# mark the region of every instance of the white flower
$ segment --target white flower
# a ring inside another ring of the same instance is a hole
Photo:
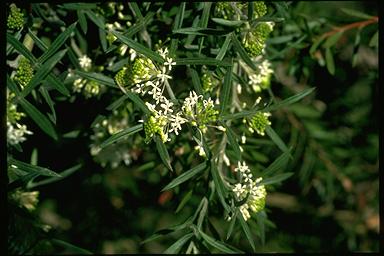
[[[203,157],[207,156],[206,155],[206,154],[203,147],[201,145],[197,145],[196,147],[195,145],[195,150],[199,151],[199,155]]]
[[[7,142],[13,145],[18,144],[21,142],[25,141],[26,139],[25,135],[28,134],[33,134],[31,131],[27,130],[27,129],[26,125],[21,125],[18,123],[14,124],[17,126],[15,127],[9,122],[7,122]]]
[[[250,172],[250,170],[248,166],[247,166],[245,162],[244,161],[241,165],[241,162],[238,162],[238,167],[234,169],[235,172],[240,171],[240,173],[246,173]]]
[[[166,114],[171,113],[173,112],[172,105],[173,107],[173,103],[169,101],[169,100],[164,97],[164,100],[162,104],[160,104],[160,108],[161,106],[164,110],[164,115],[168,115]]]
[[[165,49],[161,48],[158,50],[159,55],[163,58],[165,59],[167,57],[168,53],[168,48],[163,48]]]
[[[91,59],[86,56],[88,55],[84,55],[78,59],[79,61],[79,65],[85,70],[89,69],[91,66],[92,61]]]
[[[246,195],[243,194],[246,194],[246,186],[241,184],[242,183],[237,183],[233,189],[232,190],[235,194],[237,198],[241,200],[242,197]]]
[[[176,65],[176,61],[175,63],[172,58],[168,57],[167,56],[167,61],[163,63],[165,64],[163,65],[168,65],[169,72],[170,70],[171,72],[172,66]]]
[[[171,127],[169,131],[169,132],[173,132],[177,135],[178,135],[178,131],[181,130],[181,124],[183,124],[187,122],[187,119],[186,119],[181,116],[182,114],[183,113],[179,112],[175,115],[171,115],[171,117],[169,119]]]
[[[252,181],[252,176],[253,178],[252,173],[247,173],[249,174],[245,174],[243,175],[244,181],[244,182],[249,183],[253,182]]]
[[[161,81],[163,83],[169,79],[172,79],[172,77],[166,74],[166,71],[164,66],[161,73],[160,71],[157,75],[157,79],[158,77]]]
[[[137,54],[135,50],[131,48],[129,51],[130,56],[130,60],[131,62],[136,58]]]

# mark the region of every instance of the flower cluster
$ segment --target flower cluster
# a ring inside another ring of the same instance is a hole
[[[25,114],[17,111],[17,107],[14,103],[10,102],[15,95],[11,93],[8,98],[7,101],[7,143],[14,145],[18,144],[26,140],[26,139],[25,135],[29,134],[29,135],[33,133],[27,129],[26,125],[23,125],[18,122]]]
[[[15,74],[14,79],[21,88],[23,88],[29,83],[33,76],[33,68],[31,64],[26,58],[22,57],[21,57],[18,64],[18,67]]]
[[[274,24],[273,22],[261,22],[256,25],[256,27],[247,33],[245,35],[243,39],[243,45],[245,49],[249,54],[251,57],[255,57],[261,55],[265,47],[265,42],[269,34],[272,32]]]
[[[100,84],[95,81],[84,78],[79,78],[74,79],[73,86],[73,91],[79,93],[83,93],[86,98],[90,98],[98,95],[101,93],[102,87]],[[78,58],[80,67],[85,71],[89,72],[93,68],[92,64],[92,60],[86,55],[81,56],[83,57]],[[72,75],[71,72],[70,75]]]
[[[230,2],[217,2],[215,8],[215,16],[219,17],[223,17],[225,19],[232,19],[235,15],[236,13],[232,6]],[[238,4],[240,3],[235,3]]]
[[[21,206],[26,208],[27,210],[31,211],[35,210],[39,200],[38,198],[39,194],[39,191],[35,191],[27,192],[19,189],[17,190],[11,194],[11,198]]]
[[[254,18],[259,18],[263,16],[267,13],[267,8],[264,2],[258,1],[254,2],[253,1],[254,9]]]
[[[269,125],[271,125],[271,123],[268,118],[272,115],[268,112],[258,112],[250,119],[248,119],[249,131],[252,133],[256,132],[261,135],[264,136],[265,128]]]
[[[238,162],[238,166],[233,170],[237,173],[239,173],[240,178],[240,182],[234,185],[232,189],[235,196],[236,201],[239,202],[246,201],[241,205],[240,205],[239,209],[243,217],[247,221],[251,217],[249,211],[256,213],[264,209],[265,205],[265,201],[267,193],[264,185],[261,185],[262,178],[260,177],[253,181],[253,176],[249,168],[245,162]]]
[[[257,70],[256,72],[252,70],[248,74],[250,75],[248,76],[249,80],[248,83],[252,88],[255,92],[259,92],[263,89],[267,89],[270,85],[270,81],[273,71],[271,68],[271,63],[267,60],[263,60],[261,64],[257,66]]]
[[[216,122],[218,117],[219,111],[215,109],[214,103],[210,97],[206,100],[202,98],[204,97],[201,95],[198,96],[194,91],[190,91],[189,97],[185,98],[182,108],[184,114],[186,118],[190,121],[193,126],[198,126],[200,130],[204,133],[207,131],[207,124],[211,123]]]
[[[205,93],[206,92],[212,92],[213,89],[217,86],[218,86],[219,82],[212,74],[211,72],[207,71],[203,72],[203,76],[202,74],[201,81],[202,87]]]
[[[7,20],[7,25],[8,29],[14,30],[18,30],[22,28],[24,24],[24,15],[21,11],[15,4],[11,4],[10,7],[10,13]]]

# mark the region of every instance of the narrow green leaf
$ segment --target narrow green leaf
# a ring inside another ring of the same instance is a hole
[[[227,212],[230,212],[230,209],[227,203],[225,202],[226,192],[221,176],[213,159],[212,158],[211,163],[210,170],[212,175],[216,190],[217,193],[221,203],[224,208]]]
[[[6,35],[6,39],[7,43],[11,44],[17,51],[30,61],[30,62],[35,63],[37,60],[27,48],[13,36],[11,34],[7,33]]]
[[[54,103],[51,98],[47,89],[43,86],[42,85],[39,89],[43,97],[49,106],[51,110],[52,114],[50,117],[52,116],[51,120],[55,125],[56,123],[56,113],[54,107]]]
[[[77,14],[79,23],[82,30],[84,34],[87,34],[88,26],[84,11],[81,9],[79,10],[77,10]]]
[[[183,245],[187,242],[193,237],[193,233],[189,233],[179,239],[162,253],[167,254],[175,254],[179,253],[179,252]]]
[[[61,177],[61,175],[47,168],[42,167],[29,164],[12,158],[9,158],[8,160],[8,164],[17,166],[17,168],[28,173],[33,173],[44,176],[57,177]]]
[[[32,152],[31,157],[30,164],[36,166],[38,165],[38,152],[37,148],[34,148]]]
[[[107,48],[107,41],[105,31],[104,29],[99,28],[99,36],[101,45],[104,52],[106,52]]]
[[[225,55],[230,49],[229,45],[231,41],[231,36],[229,35],[227,35],[225,40],[222,46],[219,51],[218,55],[216,57],[217,60],[221,60],[223,59]]]
[[[232,64],[228,62],[224,61],[221,61],[213,58],[205,57],[207,58],[197,57],[193,57],[191,58],[183,58],[175,59],[176,65],[204,65],[223,66],[231,66]]]
[[[65,49],[60,51],[55,54],[42,65],[41,66],[31,80],[25,87],[23,91],[21,92],[21,96],[24,97],[28,95],[38,84],[42,82],[42,81],[51,71],[55,66],[63,57],[66,53],[68,49]]]
[[[35,35],[29,27],[28,30],[28,34],[32,39],[37,46],[44,52],[48,49],[48,48],[45,43],[41,40]]]
[[[74,70],[74,74],[75,73],[80,76],[87,79],[92,80],[101,84],[105,84],[104,85],[116,88],[118,87],[115,83],[113,79],[100,73],[90,72],[85,72],[77,70]]]
[[[97,8],[97,4],[93,3],[67,3],[59,5],[59,7],[69,10],[78,10],[91,9],[95,9]]]
[[[343,31],[336,33],[329,37],[327,39],[324,44],[325,49],[326,48],[329,48],[336,44],[340,38],[343,34]]]
[[[43,131],[54,139],[57,140],[58,138],[53,126],[46,116],[45,116],[35,107],[33,105],[23,98],[19,99],[19,103],[24,110],[28,115]]]
[[[299,101],[300,100],[312,93],[316,88],[314,86],[313,88],[309,88],[302,91],[301,92],[294,95],[277,103],[267,107],[262,110],[264,111],[271,111],[287,106]]]
[[[289,152],[289,151],[287,147],[280,137],[271,127],[272,126],[267,126],[265,130],[267,134],[271,139],[277,146],[278,148],[284,152]]]
[[[143,19],[137,22],[126,30],[123,34],[125,36],[129,38],[130,37],[131,37],[142,29],[146,26],[147,26],[149,22],[153,17],[156,14],[153,12],[149,12]]]
[[[128,96],[127,95],[123,95],[108,106],[106,108],[107,110],[112,111],[116,109],[124,103],[127,98],[128,100]]]
[[[316,39],[310,48],[309,52],[310,52],[311,55],[313,55],[316,50],[319,46],[325,39],[325,37],[318,37],[320,38]]]
[[[153,51],[139,43],[129,38],[128,38],[120,33],[115,31],[111,31],[113,35],[114,35],[122,42],[139,53],[143,54],[144,55],[152,60],[156,61],[162,64],[163,62],[164,64],[164,59],[157,53]]]
[[[82,165],[81,164],[77,164],[79,165],[76,165],[63,171],[59,174],[60,176],[49,178],[40,181],[34,182],[30,182],[27,184],[27,188],[30,189],[40,186],[45,185],[56,182],[65,178],[69,176],[76,171],[79,170]]]
[[[138,108],[146,114],[149,115],[151,115],[151,112],[145,104],[140,97],[133,93],[129,91],[127,91],[126,94],[130,100],[132,100]]]
[[[254,3],[250,2],[252,3],[248,3],[248,14],[247,12],[248,17],[248,21],[252,21],[254,18]]]
[[[182,2],[179,7],[178,12],[176,15],[175,20],[173,26],[173,30],[174,30],[178,29],[182,27],[182,23],[184,18],[185,9],[186,5],[186,2]]]
[[[225,130],[228,140],[229,144],[230,144],[234,151],[236,156],[236,160],[240,161],[241,159],[241,154],[240,147],[237,140],[236,135],[230,127],[225,124],[224,125],[226,132]]]
[[[192,196],[193,192],[193,189],[190,190],[185,194],[177,208],[175,212],[176,214],[184,208],[185,204],[189,201]]]
[[[156,135],[155,134],[154,139],[156,143],[156,147],[160,156],[161,159],[164,164],[169,170],[173,171],[173,169],[171,165],[170,157],[168,153],[167,149],[163,142],[160,138],[160,137]]]
[[[56,77],[53,73],[49,73],[46,79],[46,80],[49,85],[50,85],[62,94],[68,97],[70,96],[70,92],[68,90],[65,86],[63,82]]]
[[[206,163],[204,162],[200,164],[185,172],[184,172],[179,176],[173,180],[166,186],[160,191],[162,191],[171,189],[186,181],[190,179],[198,174],[206,168]]]
[[[210,11],[212,4],[212,2],[207,2],[203,3],[204,7],[203,6],[203,11],[200,21],[200,27],[205,28],[206,28],[208,24]]]
[[[304,90],[301,92],[282,101],[272,105],[266,107],[261,109],[259,108],[258,107],[250,110],[247,110],[236,113],[224,115],[222,117],[223,120],[227,120],[241,118],[253,115],[257,112],[259,111],[263,111],[267,112],[268,111],[272,111],[294,103],[300,100],[308,95],[313,92],[316,88],[314,86],[313,88],[309,88]]]
[[[234,229],[235,224],[237,219],[238,212],[236,211],[230,222],[230,225],[227,232],[226,239],[227,240],[229,239]]]
[[[272,177],[266,178],[262,180],[260,184],[267,185],[268,185],[280,182],[288,178],[294,174],[293,172],[288,172],[286,173],[278,174]]]
[[[143,19],[143,16],[139,7],[137,3],[135,2],[129,2],[128,4],[131,9],[133,13],[137,18],[138,19],[140,20]]]
[[[180,224],[170,227],[163,229],[158,230],[152,235],[148,238],[141,242],[141,244],[143,244],[154,240],[165,235],[167,235],[175,231],[181,230],[186,228],[188,226],[193,222],[193,218],[192,217],[188,217],[187,220]]]
[[[197,229],[200,230],[201,230],[202,225],[204,220],[207,215],[208,205],[208,201],[206,197],[203,197],[202,201],[203,203],[202,208],[201,208],[197,222]]]
[[[236,51],[246,64],[254,70],[258,69],[251,59],[241,44],[237,38],[235,34],[231,34],[231,40],[233,44],[234,48]]]
[[[93,23],[99,27],[99,28],[104,29],[105,29],[105,25],[104,18],[103,16],[99,16],[95,14],[96,13],[90,10],[85,10],[87,11],[84,11]]]
[[[40,56],[38,60],[38,63],[42,64],[44,63],[53,56],[57,54],[57,50],[61,47],[70,36],[71,34],[74,30],[76,26],[77,22],[75,22],[67,28],[64,32],[59,34],[59,35],[53,42],[50,46],[48,50],[43,53],[44,54]]]
[[[69,243],[62,240],[56,239],[51,239],[49,240],[55,244],[65,247],[68,252],[69,250],[69,253],[84,254],[88,255],[93,254],[93,253],[83,248],[81,248],[72,244]]]
[[[232,66],[227,67],[227,68],[221,93],[220,94],[220,115],[224,113],[224,112],[230,104],[230,98],[232,91],[232,83],[233,85],[232,78]]]
[[[265,222],[266,216],[264,211],[257,213],[256,216],[257,225],[262,246],[263,245],[265,244]]]
[[[377,30],[370,40],[369,45],[371,47],[377,47],[379,42],[378,37],[378,32]]]
[[[211,18],[212,22],[213,20],[214,22],[224,26],[237,27],[238,27],[243,24],[245,23],[245,21],[239,20],[238,21],[234,20],[230,20],[219,18]]]
[[[330,48],[326,48],[325,54],[326,66],[330,74],[334,75],[335,73],[335,66],[332,52]]]
[[[290,157],[290,150],[282,153],[278,158],[274,160],[274,162],[267,167],[262,173],[261,175],[263,178],[272,175],[279,170],[280,170],[286,167],[287,164]]]
[[[194,68],[189,67],[190,72],[192,80],[192,83],[197,94],[201,95],[205,94],[204,93],[203,89],[201,85],[200,78],[197,72]]]
[[[176,34],[196,35],[201,35],[205,36],[212,35],[218,36],[225,35],[229,34],[231,31],[225,31],[227,30],[209,28],[193,27],[188,27],[186,28],[182,28],[173,30],[172,32]]]
[[[363,19],[371,19],[374,17],[372,16],[359,11],[347,8],[341,8],[340,10],[346,14],[351,16]]]
[[[122,140],[129,136],[142,130],[143,129],[143,125],[141,124],[139,124],[132,127],[127,128],[121,131],[114,134],[110,137],[104,141],[100,144],[100,148],[104,148],[114,143]]]
[[[243,214],[238,213],[237,216],[238,219],[244,232],[246,236],[248,241],[250,244],[254,252],[255,252],[256,249],[254,241],[250,230],[248,225],[244,219],[242,215]],[[239,211],[238,209],[237,211]]]
[[[239,250],[234,248],[230,248],[230,245],[228,245],[209,236],[202,231],[200,230],[198,230],[199,233],[204,240],[209,244],[219,250],[225,253],[239,253],[243,252]]]

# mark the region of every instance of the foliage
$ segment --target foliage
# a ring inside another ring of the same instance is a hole
[[[310,16],[305,3],[289,4],[282,2],[219,2],[181,3],[176,6],[168,3],[109,3],[66,3],[58,4],[38,3],[7,6],[7,119],[8,203],[12,217],[9,224],[8,252],[12,254],[33,253],[147,252],[182,253],[233,253],[266,250],[274,232],[285,232],[269,218],[280,205],[273,202],[277,194],[292,183],[301,185],[297,196],[310,195],[317,199],[322,216],[332,215],[344,226],[342,207],[353,208],[355,203],[351,188],[363,181],[373,181],[375,167],[370,164],[377,160],[377,132],[373,127],[363,138],[365,146],[358,148],[354,141],[369,124],[365,116],[372,109],[369,100],[373,94],[369,84],[377,81],[377,70],[369,70],[362,74],[361,83],[346,89],[344,100],[335,100],[325,109],[321,96],[323,90],[310,66],[325,66],[330,74],[338,77],[341,70],[335,62],[338,43],[354,28],[359,28],[353,43],[352,68],[359,68],[359,50],[367,44],[365,31],[378,21],[377,17],[346,8],[342,9],[344,14],[363,19],[323,33],[326,20],[317,20]],[[350,229],[345,234],[350,250],[365,249],[357,245],[354,230]],[[352,110],[339,121],[332,114],[344,106]],[[305,82],[292,84],[286,79],[287,65],[290,78],[300,76]],[[371,216],[378,212],[374,195],[369,202]],[[353,199],[337,207],[345,192]],[[377,50],[377,31],[368,44]],[[366,165],[371,174],[359,175],[359,168]],[[295,206],[305,213],[304,204]],[[352,149],[345,149],[347,145],[355,145]]]

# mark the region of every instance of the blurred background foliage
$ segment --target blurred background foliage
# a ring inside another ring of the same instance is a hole
[[[257,242],[257,252],[307,252],[331,250],[352,251],[379,251],[379,245],[378,100],[378,57],[377,12],[377,2],[280,2],[268,4],[269,9],[284,18],[284,22],[277,22],[266,47],[267,55],[273,64],[274,70],[270,92],[283,99],[310,87],[316,87],[316,92],[300,102],[276,111],[271,119],[275,130],[293,149],[293,157],[286,169],[295,174],[268,194],[266,207],[270,223],[266,227],[265,244]],[[23,152],[14,152],[15,158],[28,163],[32,159],[42,166],[48,166],[54,170],[63,170],[72,166],[68,163],[81,163],[81,168],[59,182],[38,186],[39,202],[33,216],[40,221],[36,223],[26,212],[14,213],[18,208],[10,207],[10,222],[15,224],[9,234],[24,233],[22,237],[12,237],[8,240],[22,247],[22,251],[49,253],[80,253],[88,251],[103,253],[161,253],[181,235],[177,233],[144,244],[140,243],[159,229],[180,223],[193,212],[200,200],[192,195],[187,205],[175,215],[181,199],[191,193],[187,186],[176,195],[169,191],[159,192],[170,181],[164,175],[163,167],[156,164],[157,154],[147,147],[141,147],[135,135],[128,140],[127,144],[139,145],[135,148],[124,145],[115,145],[98,157],[94,157],[89,146],[95,141],[91,138],[102,126],[95,126],[95,118],[100,115],[108,116],[105,102],[112,102],[108,95],[84,100],[79,96],[72,96],[69,101],[56,96],[57,133],[64,139],[45,143],[47,136],[39,130],[33,122],[26,120],[26,124],[34,130],[34,134],[23,145]],[[71,24],[78,19],[76,13],[49,4],[21,5],[30,12],[28,17],[39,17],[44,28],[38,36],[48,46],[59,33],[62,23]],[[160,28],[170,32],[170,25],[177,12],[177,7],[167,3],[163,8],[168,11],[156,16],[157,27],[148,26],[146,33],[159,33],[159,37],[163,40]],[[82,33],[75,33],[82,52],[96,51],[92,58],[97,65],[106,62],[99,41],[81,38]],[[255,150],[249,153],[263,163],[274,158]],[[226,232],[221,227],[223,220],[213,215],[210,220],[220,234]],[[105,3],[97,10],[107,17],[117,16]],[[116,160],[110,159],[113,152],[129,149],[129,159],[122,156]],[[49,242],[39,242],[47,234],[39,231],[36,226],[50,229],[48,235],[57,238]],[[168,150],[180,156],[192,150],[181,146]],[[92,22],[88,22],[87,35],[98,34],[98,27]],[[239,232],[233,238],[241,243],[243,234]],[[41,50],[35,47],[32,52],[38,57]],[[242,248],[250,249],[245,240]],[[128,161],[130,166],[124,165],[119,161]],[[338,37],[331,37],[344,28]],[[128,14],[127,21],[135,18]],[[118,120],[124,118],[117,112]],[[105,117],[100,116],[100,124]]]

